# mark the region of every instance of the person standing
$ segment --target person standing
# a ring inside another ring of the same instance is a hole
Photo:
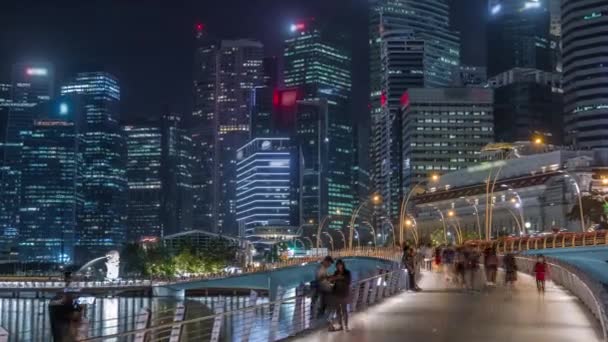
[[[336,270],[333,276],[328,279],[334,283],[332,295],[333,299],[333,307],[332,309],[336,311],[339,323],[339,327],[335,328],[332,322],[330,324],[329,331],[344,330],[349,331],[348,322],[348,306],[350,298],[351,282],[351,272],[347,269],[343,260],[340,259],[336,261]]]
[[[536,263],[534,267],[534,270],[538,292],[544,294],[545,292],[545,285],[546,277],[548,273],[548,265],[543,255],[539,255]]]
[[[326,256],[322,261],[316,271],[315,275],[315,279],[313,287],[315,290],[315,296],[316,302],[318,306],[317,315],[320,317],[324,315],[327,308],[329,297],[332,291],[332,284],[329,280],[329,269],[333,263],[333,258],[330,256]]]
[[[515,258],[513,254],[509,253],[510,254],[505,255],[503,262],[504,267],[505,271],[505,283],[508,288],[512,289],[517,281],[517,266]]]
[[[496,285],[496,278],[498,266],[498,259],[497,254],[495,248],[487,248],[486,254],[484,260],[484,266],[486,274],[486,280],[488,285]]]
[[[406,269],[407,269],[409,280],[409,289],[416,292],[421,290],[416,283],[416,274],[417,270],[416,259],[416,252],[414,248],[410,248],[406,253],[404,263]]]
[[[425,269],[428,271],[432,271],[433,253],[433,249],[431,245],[429,244],[425,247],[424,252],[424,257]]]

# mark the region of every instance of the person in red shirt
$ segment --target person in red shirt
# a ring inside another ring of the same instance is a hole
[[[536,279],[537,289],[539,293],[543,293],[544,295],[545,289],[545,283],[548,272],[548,265],[543,255],[539,255],[537,259],[537,261],[534,267],[534,271]]]

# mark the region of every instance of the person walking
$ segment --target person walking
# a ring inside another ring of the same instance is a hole
[[[509,289],[513,289],[514,285],[517,280],[517,266],[514,254],[510,253],[505,256],[503,260],[503,264],[505,271],[505,284]]]
[[[477,284],[479,265],[479,253],[473,248],[467,246],[467,250],[466,257],[467,257],[466,264],[466,285],[467,289],[472,290],[472,291],[477,289]]]
[[[463,247],[457,247],[455,252],[454,261],[454,283],[462,287],[466,286],[465,279],[466,266],[467,260],[467,256]]]
[[[315,281],[311,284],[313,289],[315,290],[314,301],[313,301],[317,306],[317,316],[322,317],[325,313],[328,305],[329,297],[332,291],[332,284],[329,280],[329,269],[333,263],[333,258],[330,256],[326,256],[321,262],[317,269],[315,273]]]
[[[337,312],[337,318],[340,325],[336,328],[332,322],[329,328],[330,331],[344,330],[349,331],[348,322],[348,304],[350,300],[351,276],[351,272],[347,269],[343,260],[340,259],[336,261],[336,272],[328,279],[334,284],[333,288],[332,297],[333,311]]]
[[[545,292],[545,285],[546,277],[548,273],[548,265],[543,255],[539,255],[536,263],[534,267],[534,270],[538,292],[544,294]]]
[[[496,249],[492,247],[486,250],[486,254],[484,258],[484,266],[486,274],[486,280],[487,284],[492,286],[496,285],[496,278],[498,266],[498,259]]]
[[[432,272],[433,254],[433,250],[431,245],[429,244],[425,246],[424,253],[424,261],[425,269],[430,272],[431,270]]]
[[[417,286],[416,281],[417,266],[416,263],[416,252],[414,248],[410,248],[405,254],[404,263],[406,269],[407,269],[409,280],[409,289],[416,292],[422,290]]]

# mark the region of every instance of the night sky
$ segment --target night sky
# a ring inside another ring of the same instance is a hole
[[[195,22],[205,23],[210,33],[223,38],[249,38],[261,40],[266,47],[266,55],[281,55],[282,41],[288,33],[289,23],[300,17],[324,17],[349,25],[353,37],[354,91],[353,116],[365,120],[367,89],[367,0],[175,0],[171,1],[147,0],[0,0],[0,81],[9,81],[10,66],[15,62],[25,60],[48,60],[56,65],[58,85],[76,72],[102,69],[114,73],[120,79],[122,96],[121,112],[125,121],[158,117],[163,108],[185,113],[190,111],[192,66],[194,46],[193,31]],[[451,0],[453,4],[453,27],[462,32],[462,52],[464,65],[484,65],[485,43],[483,19],[486,0]]]

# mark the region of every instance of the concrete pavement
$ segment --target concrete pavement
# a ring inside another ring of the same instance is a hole
[[[468,292],[446,285],[442,277],[436,274],[425,273],[421,286],[425,291],[418,293],[406,293],[396,296],[353,316],[350,324],[351,332],[336,332],[316,331],[295,341],[341,341],[362,342],[366,341],[475,342],[597,342],[601,341],[601,329],[589,312],[580,301],[565,290],[550,283],[544,296],[538,296],[533,278],[521,274],[513,292],[502,286],[478,292]]]

